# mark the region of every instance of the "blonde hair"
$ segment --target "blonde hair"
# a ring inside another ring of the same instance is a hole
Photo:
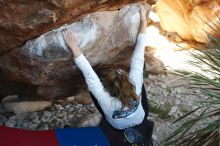
[[[122,103],[122,109],[125,106],[131,107],[133,101],[137,101],[138,99],[138,97],[135,92],[135,86],[130,82],[128,73],[121,66],[113,64],[99,64],[93,67],[95,71],[100,79],[106,91],[109,92],[110,95],[114,97],[118,97]]]

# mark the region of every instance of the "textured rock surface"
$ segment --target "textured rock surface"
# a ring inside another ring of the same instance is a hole
[[[97,126],[99,124],[102,118],[102,115],[98,112],[91,114],[84,117],[78,121],[77,122],[76,127],[82,127]]]
[[[78,45],[81,49],[92,65],[102,62],[106,62],[111,63],[120,62],[126,59],[131,55],[133,47],[135,43],[139,26],[139,7],[136,5],[129,5],[131,6],[126,6],[122,9],[115,11],[98,12],[88,15],[81,20],[70,25],[67,25],[46,33],[34,39],[28,41],[22,46],[13,50],[10,52],[5,54],[0,57],[0,72],[2,80],[21,82],[25,84],[23,88],[30,88],[34,91],[36,91],[38,95],[49,98],[69,95],[77,85],[73,88],[73,83],[77,83],[77,77],[72,76],[76,70],[76,66],[73,63],[71,53],[65,44],[61,32],[64,29],[70,29],[74,31],[78,40]],[[0,95],[3,91],[1,89]]]
[[[81,16],[92,12],[104,10],[114,10],[119,8],[125,5],[125,4],[137,2],[143,0],[116,0],[118,1],[112,0],[86,0],[82,1],[76,0],[46,0],[42,1],[30,0],[19,0],[21,1],[13,0],[0,0],[0,7],[1,11],[0,16],[0,46],[1,46],[0,50],[0,54],[10,50],[15,47],[34,37],[41,35],[43,33],[58,27],[66,23],[70,23],[75,21],[81,17]]]
[[[5,111],[10,112],[12,112],[16,114],[30,113],[31,112],[39,111],[51,106],[52,102],[50,101],[20,101],[18,102],[4,102],[2,103]]]
[[[174,130],[175,130],[180,123],[171,124],[176,118],[182,115],[199,106],[199,101],[206,99],[206,96],[202,95],[198,90],[190,89],[179,85],[185,84],[187,81],[176,76],[170,74],[166,75],[161,75],[157,76],[151,75],[147,78],[145,78],[145,86],[148,93],[148,100],[151,106],[149,115],[148,119],[154,121],[155,125],[153,134],[154,146],[163,146],[163,140]],[[8,113],[6,112],[2,113],[0,108],[0,124],[8,127],[12,127],[24,129],[39,130],[44,130],[61,128],[74,127],[93,126],[98,124],[101,116],[98,112],[94,104],[92,103],[85,105],[74,102],[70,103],[60,102],[55,101],[52,106],[43,111],[36,112],[24,114],[17,114],[17,115]],[[196,124],[195,128],[199,127],[203,124]],[[194,117],[199,114],[196,113],[190,116]],[[207,120],[212,122],[212,117]],[[208,121],[204,121],[205,124]],[[178,88],[173,88],[176,86]]]
[[[43,111],[33,112],[32,113],[14,114],[6,112],[0,114],[0,125],[3,125],[9,127],[13,127],[25,129],[36,130],[46,130],[58,128],[72,127],[83,126],[94,126],[98,124],[101,117],[101,116],[98,112],[93,103],[86,105],[84,105],[74,102],[66,104],[64,103],[55,103],[50,107]],[[79,122],[84,122],[80,124]],[[90,117],[89,121],[88,117]]]
[[[215,36],[219,36],[219,32],[217,31],[213,31],[213,29],[209,26],[215,27],[217,26],[220,27],[219,23],[219,19],[217,17],[220,13],[220,1],[218,0],[158,0],[155,8],[160,18],[160,23],[163,29],[170,32],[176,32],[183,38],[189,40],[195,40],[204,43],[208,41],[203,37],[206,36],[205,32],[207,32]],[[213,25],[215,22],[216,26]]]

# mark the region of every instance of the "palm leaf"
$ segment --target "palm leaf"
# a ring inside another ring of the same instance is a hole
[[[192,89],[194,88],[200,90],[202,94],[206,95],[209,98],[198,103],[200,106],[174,121],[173,124],[181,121],[198,110],[202,111],[200,115],[189,119],[185,122],[169,135],[165,142],[165,145],[172,145],[174,144],[179,146],[183,145],[190,146],[210,146],[215,143],[219,143],[220,133],[220,39],[214,37],[210,34],[206,33],[208,38],[205,39],[210,40],[208,44],[204,45],[200,48],[197,49],[197,51],[189,53],[193,60],[189,60],[188,64],[194,68],[201,70],[199,71],[190,70],[188,69],[176,70],[172,73],[186,79],[190,80],[190,83],[184,86]],[[219,24],[213,23],[206,23],[206,24],[216,31],[220,33]],[[202,120],[203,122],[200,128],[193,129],[194,125],[201,123]],[[206,122],[210,118],[214,119],[212,121]],[[220,16],[219,21],[220,23]]]

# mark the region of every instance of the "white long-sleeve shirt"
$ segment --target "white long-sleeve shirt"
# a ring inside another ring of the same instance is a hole
[[[143,81],[143,76],[144,58],[144,54],[145,42],[146,38],[145,33],[139,33],[136,44],[131,61],[131,65],[129,75],[130,81],[134,84],[136,89],[136,93],[140,98],[139,104],[137,108],[134,112],[123,118],[113,118],[112,116],[115,111],[119,111],[121,109],[122,105],[121,101],[116,97],[112,97],[104,88],[99,78],[92,68],[88,61],[83,54],[82,54],[76,58],[75,57],[75,62],[83,74],[85,78],[89,91],[94,95],[102,109],[104,113],[106,118],[111,125],[117,129],[123,129],[134,126],[140,124],[143,120],[145,116],[145,113],[141,103],[141,92]]]

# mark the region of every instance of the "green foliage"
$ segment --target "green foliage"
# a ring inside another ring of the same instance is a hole
[[[153,113],[158,114],[158,116],[162,119],[168,119],[172,117],[169,115],[169,113],[170,111],[172,106],[169,104],[167,104],[163,107],[153,106],[151,100],[149,103],[149,111]]]
[[[166,141],[166,145],[174,145],[182,146],[180,145],[189,146],[216,146],[220,144],[220,39],[215,38],[208,34],[209,38],[209,43],[196,51],[190,54],[194,60],[189,61],[189,65],[193,67],[193,70],[188,69],[182,70],[177,70],[173,73],[187,79],[191,81],[186,87],[192,88],[199,89],[202,93],[208,97],[206,101],[202,101],[197,104],[201,105],[199,108],[195,109],[177,120],[174,123],[178,122],[198,110],[202,113],[198,116],[194,116],[185,122],[179,127],[168,137]],[[205,124],[197,126],[199,128],[192,130],[194,125],[198,125],[201,120]],[[212,120],[208,122],[211,118]]]

